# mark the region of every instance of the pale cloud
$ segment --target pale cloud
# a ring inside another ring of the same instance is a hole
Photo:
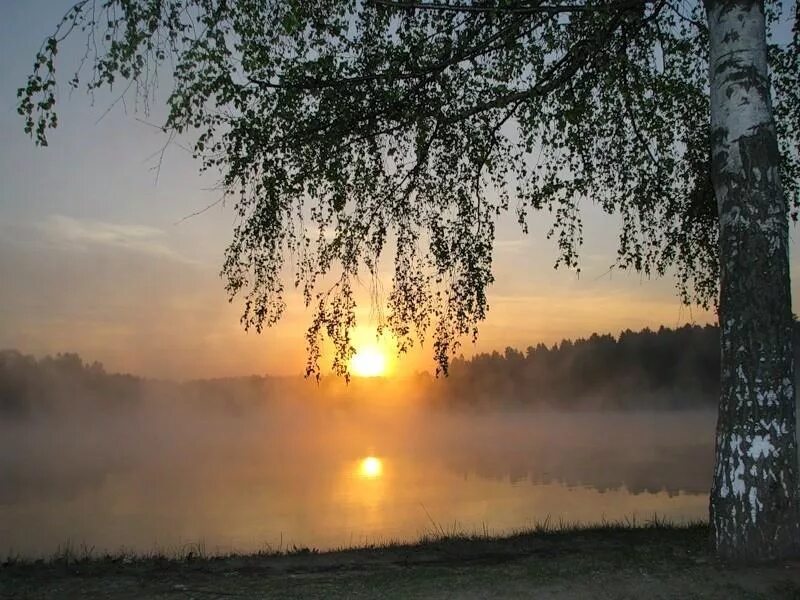
[[[494,244],[496,251],[501,252],[505,251],[508,252],[514,252],[530,248],[531,246],[531,240],[527,239],[497,239]]]
[[[173,260],[184,263],[194,262],[179,254],[164,242],[165,232],[153,227],[137,224],[120,224],[88,219],[78,219],[62,215],[49,215],[41,225],[42,230],[49,241],[86,247],[95,246],[104,246]]]

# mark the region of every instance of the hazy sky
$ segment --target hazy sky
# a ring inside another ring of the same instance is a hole
[[[36,354],[76,351],[86,360],[101,360],[109,369],[156,376],[185,378],[260,373],[300,374],[304,366],[304,332],[310,317],[298,295],[291,295],[283,324],[260,335],[245,333],[238,324],[239,306],[228,303],[219,271],[233,222],[232,208],[217,206],[192,219],[180,220],[218,200],[214,176],[198,176],[197,165],[186,152],[174,146],[167,149],[158,181],[152,166],[165,140],[159,132],[139,119],[159,122],[158,111],[148,117],[120,103],[101,119],[114,97],[98,96],[93,104],[81,90],[69,97],[67,85],[60,86],[60,127],[51,134],[49,148],[36,148],[23,132],[23,122],[16,112],[16,90],[24,81],[37,50],[73,0],[3,0],[0,4],[0,347]],[[581,278],[566,270],[553,271],[555,244],[543,238],[549,222],[545,214],[532,219],[531,236],[522,236],[512,215],[499,226],[496,259],[496,283],[489,292],[490,312],[476,347],[466,344],[464,354],[512,345],[520,347],[600,332],[713,320],[713,315],[680,306],[672,279],[646,280],[635,274],[606,273],[615,258],[617,221],[590,205],[584,207],[585,229]],[[429,346],[398,364],[401,371],[432,367]],[[62,83],[74,63],[60,54]],[[369,305],[364,305],[361,323],[367,332],[371,327]],[[792,229],[792,252],[795,265],[799,247]]]

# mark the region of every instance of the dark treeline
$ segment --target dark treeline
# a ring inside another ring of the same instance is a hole
[[[0,351],[0,416],[32,416],[65,410],[77,411],[83,409],[99,412],[140,408],[145,402],[174,404],[189,401],[196,407],[221,409],[227,412],[240,413],[264,400],[286,391],[286,386],[280,386],[283,378],[261,377],[257,376],[189,381],[184,383],[149,379],[133,375],[108,373],[100,362],[85,363],[77,353],[65,353],[38,359],[14,350]]]
[[[259,376],[175,383],[107,373],[100,363],[85,363],[77,354],[70,353],[37,359],[12,350],[0,351],[0,415],[21,416],[61,409],[111,410],[138,405],[146,398],[158,397],[160,402],[185,401],[234,412],[246,412],[248,408],[271,398],[291,397],[313,400],[318,396],[341,402],[373,401],[389,388],[403,388],[403,394],[415,392],[423,402],[446,408],[497,408],[520,407],[542,409],[582,410],[714,408],[719,394],[719,338],[716,326],[685,326],[681,328],[622,332],[618,337],[595,334],[586,339],[565,340],[550,347],[540,344],[523,352],[509,347],[503,353],[479,354],[469,359],[459,358],[452,361],[449,378],[437,381],[425,374],[415,378],[412,391],[406,386],[394,386],[391,381],[354,381],[348,386],[327,377],[320,388],[302,379]]]
[[[562,409],[711,408],[716,406],[719,394],[720,370],[719,335],[717,326],[688,325],[675,329],[663,327],[657,330],[624,331],[618,336],[594,334],[587,339],[567,340],[549,347],[543,344],[528,347],[524,352],[508,347],[504,353],[479,354],[467,360],[460,358],[453,361],[440,401],[447,404],[484,406],[509,403],[531,407]],[[795,338],[800,330],[796,325]],[[796,362],[798,344],[795,343]]]
[[[88,406],[117,407],[130,405],[140,399],[143,380],[135,376],[107,373],[100,362],[84,363],[80,356],[74,353],[59,354],[54,357],[48,356],[40,359],[11,350],[0,351],[0,414],[21,415],[63,407],[83,407]]]

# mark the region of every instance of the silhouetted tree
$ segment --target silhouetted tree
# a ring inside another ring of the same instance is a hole
[[[461,335],[473,333],[486,311],[496,216],[515,200],[524,226],[527,210],[547,208],[556,216],[552,231],[564,264],[576,268],[581,232],[578,202],[587,197],[622,216],[618,264],[651,274],[677,265],[681,294],[708,302],[721,284],[722,383],[711,516],[718,553],[735,558],[772,558],[798,550],[797,466],[788,257],[787,195],[797,201],[800,31],[790,43],[767,45],[767,28],[781,17],[781,5],[763,0],[705,0],[704,6],[658,0],[572,0],[551,4],[535,0],[442,1],[368,0],[82,0],[71,9],[37,56],[34,71],[19,96],[27,130],[42,144],[48,127],[55,126],[55,55],[60,43],[73,32],[85,33],[90,90],[128,79],[146,97],[157,83],[157,67],[171,59],[173,82],[165,130],[174,134],[197,129],[194,148],[205,168],[221,167],[227,192],[237,198],[239,221],[223,268],[230,294],[245,293],[244,325],[272,325],[284,312],[282,269],[287,254],[297,257],[297,283],[316,310],[308,333],[309,373],[318,372],[320,337],[327,333],[335,348],[333,370],[343,374],[352,351],[349,333],[355,322],[353,283],[364,268],[374,277],[387,242],[395,246],[393,287],[389,297],[388,323],[405,347],[432,325],[434,355],[444,371]],[[331,288],[317,290],[326,275],[338,273]],[[776,77],[768,79],[768,58]]]

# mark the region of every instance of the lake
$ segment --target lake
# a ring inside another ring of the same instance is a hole
[[[415,539],[428,533],[475,532],[503,533],[545,522],[589,523],[623,519],[649,520],[655,515],[676,521],[706,519],[713,458],[714,413],[706,411],[619,413],[458,412],[398,406],[323,405],[293,400],[221,409],[200,405],[158,403],[121,412],[62,411],[43,417],[0,421],[0,554],[48,555],[67,544],[76,549],[182,552],[196,544],[209,553],[312,547],[321,549]]]

